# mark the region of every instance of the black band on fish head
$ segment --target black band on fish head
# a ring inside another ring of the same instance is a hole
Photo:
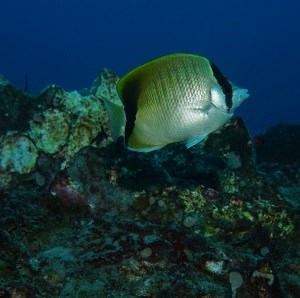
[[[210,60],[211,69],[212,67],[213,74],[217,81],[219,85],[220,85],[225,96],[225,100],[228,111],[230,111],[232,107],[233,102],[232,104],[233,91],[232,86],[228,80],[222,73],[216,65],[211,61]]]

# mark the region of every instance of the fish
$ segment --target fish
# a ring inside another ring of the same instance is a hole
[[[247,89],[240,88],[228,80],[214,63],[209,59],[199,55],[186,53],[175,53],[160,57],[135,68],[122,77],[117,84],[117,92],[121,100],[119,104],[103,97],[103,99],[109,118],[114,141],[123,134],[125,146],[130,150],[141,152],[148,152],[160,149],[169,144],[181,142],[189,148],[206,139],[208,135],[223,126],[233,115],[234,110],[249,96]]]

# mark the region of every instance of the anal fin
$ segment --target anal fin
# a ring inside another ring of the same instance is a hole
[[[206,139],[208,135],[209,134],[201,134],[201,135],[191,138],[185,141],[185,144],[186,148],[189,148],[193,146]]]

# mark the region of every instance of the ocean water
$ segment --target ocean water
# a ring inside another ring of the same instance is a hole
[[[263,132],[271,126],[279,122],[299,123],[299,105],[300,91],[298,82],[300,62],[300,23],[298,13],[300,6],[299,1],[293,0],[284,2],[279,0],[253,1],[199,1],[195,0],[179,1],[138,0],[118,1],[102,1],[90,0],[86,2],[78,0],[61,1],[16,0],[1,2],[0,19],[0,73],[17,86],[24,87],[26,75],[28,79],[29,91],[36,92],[50,84],[56,84],[68,90],[88,88],[102,67],[107,67],[121,76],[136,66],[163,55],[175,52],[189,52],[203,55],[212,59],[230,80],[243,87],[249,89],[251,96],[236,113],[244,118],[252,134]]]
[[[299,78],[300,26],[298,1],[224,1],[130,0],[126,1],[66,0],[9,0],[0,4],[0,298],[129,297],[278,297],[300,298],[300,171]],[[137,66],[156,58],[174,52],[194,53],[210,58],[233,83],[249,90],[250,95],[235,112],[235,116],[201,143],[189,148],[180,143],[169,144],[159,150],[145,153],[128,150],[122,137],[113,141],[107,110],[101,98],[119,103],[116,85],[120,77]]]

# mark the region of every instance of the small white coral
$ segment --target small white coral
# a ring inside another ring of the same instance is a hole
[[[33,142],[26,136],[22,134],[17,134],[15,135],[9,135],[4,138],[3,142],[0,147],[0,169],[2,169],[11,172],[16,172],[20,174],[30,173],[34,169],[38,155],[38,151]]]
[[[229,277],[232,291],[232,298],[235,298],[236,296],[237,291],[241,286],[243,283],[243,278],[241,274],[237,271],[233,271],[229,273]]]

